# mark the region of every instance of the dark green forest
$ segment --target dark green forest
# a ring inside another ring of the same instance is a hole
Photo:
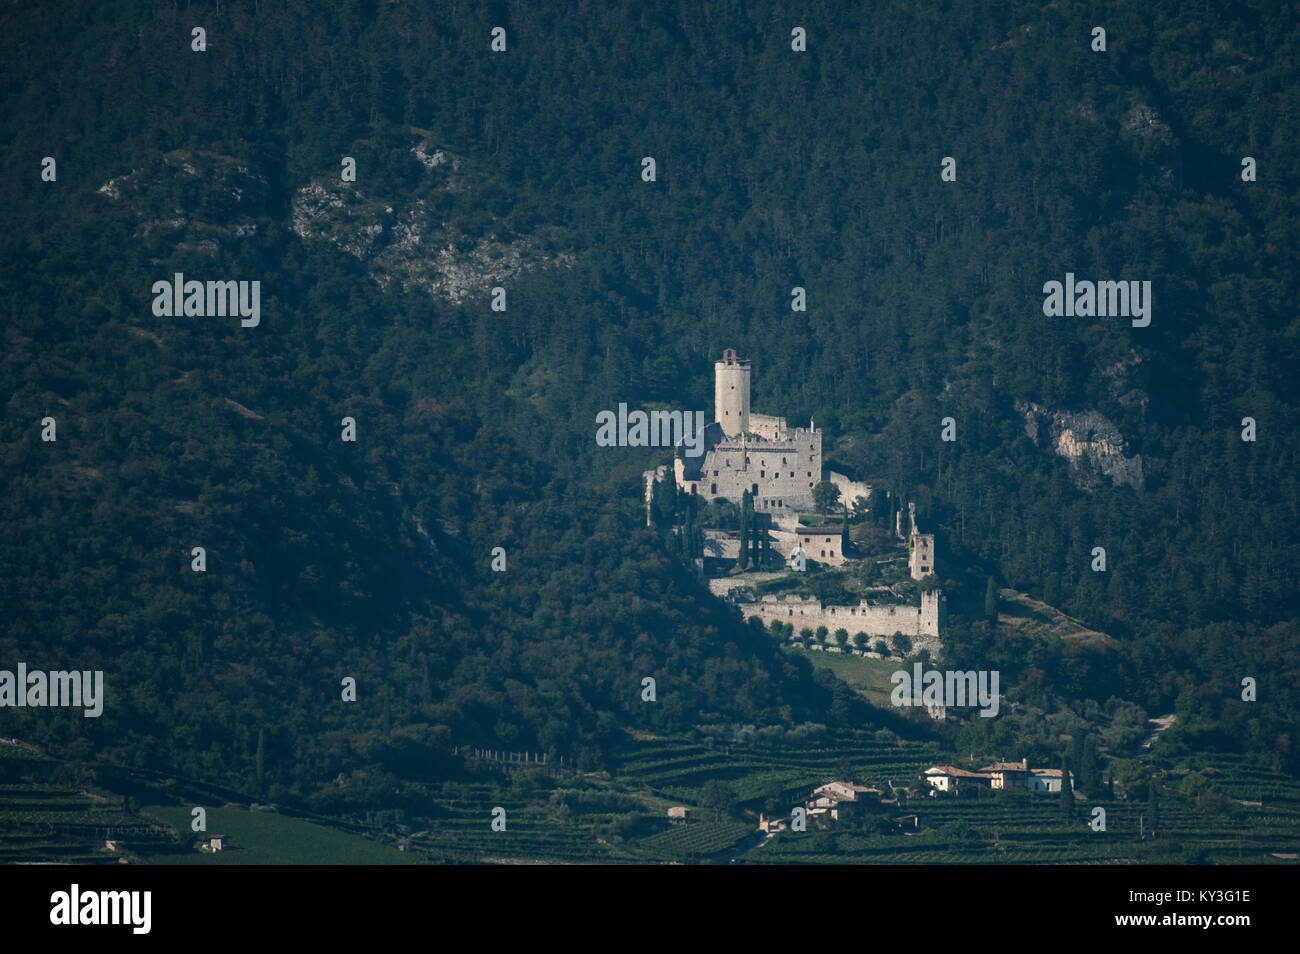
[[[679,733],[700,725],[886,724],[712,596],[645,521],[640,472],[669,460],[665,451],[595,446],[595,413],[619,405],[712,408],[712,362],[729,346],[754,360],[754,409],[825,428],[830,464],[916,505],[954,579],[949,659],[958,666],[1001,669],[1009,695],[1042,708],[1121,700],[1180,715],[1184,744],[1300,766],[1300,533],[1297,276],[1300,97],[1294,75],[1300,24],[1294,3],[1150,4],[751,4],[287,3],[10,5],[0,14],[3,400],[0,422],[0,667],[105,669],[106,712],[5,710],[0,729],[69,758],[175,771],[284,801],[338,809],[379,801],[401,781],[454,774],[453,746],[543,751],[593,769],[607,765],[630,729]],[[1140,486],[1085,480],[1027,428],[1022,405],[1108,418],[1144,469]],[[981,618],[987,577],[1058,607],[1115,639],[1092,649],[1004,638]],[[1152,281],[1152,321],[1044,317],[1042,284],[1065,275]],[[262,282],[260,326],[225,317],[155,317],[150,287],[173,276]],[[417,279],[442,250],[459,262],[501,247],[527,250],[499,313],[483,280],[456,299]],[[386,224],[360,256],[296,228],[305,189],[351,194],[338,221]],[[422,143],[457,159],[431,167],[411,151]],[[1259,702],[1239,701],[1245,676],[1259,680]],[[207,548],[207,572],[190,571],[191,547]],[[427,227],[418,241],[401,231],[409,212]],[[640,700],[645,675],[658,679],[658,703]],[[339,181],[343,156],[356,158],[356,183]],[[808,52],[790,50],[793,26],[807,29]],[[957,182],[940,181],[942,157],[957,159]],[[506,28],[506,52],[489,51],[493,26]],[[1107,51],[1089,49],[1093,26],[1107,29]],[[1258,181],[1242,182],[1242,157],[1257,159]],[[1089,570],[1094,546],[1107,550],[1107,572]],[[340,701],[345,676],[357,679],[357,703]],[[807,312],[790,310],[794,286],[807,289]],[[357,442],[339,440],[344,416],[356,419]],[[956,443],[940,441],[942,418],[956,420]],[[41,181],[44,156],[57,159],[57,181]],[[57,442],[41,440],[44,417],[57,419]],[[489,569],[496,546],[507,551],[507,572]],[[207,51],[191,50],[193,27],[206,29]],[[1240,439],[1245,416],[1257,420],[1257,441]]]

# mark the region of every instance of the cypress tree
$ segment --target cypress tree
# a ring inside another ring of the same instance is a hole
[[[1100,774],[1098,750],[1096,738],[1093,734],[1089,733],[1084,741],[1082,760],[1079,767],[1079,779],[1080,787],[1087,793],[1096,792],[1100,787]]]
[[[256,780],[259,796],[264,792],[264,729],[259,727],[255,757]]]
[[[984,607],[984,611],[985,617],[991,620],[995,620],[997,616],[998,600],[998,596],[996,584],[993,577],[989,576],[987,580]]]
[[[1158,829],[1159,811],[1157,793],[1154,778],[1150,778],[1148,784],[1148,815],[1151,833],[1152,837],[1155,837]]]
[[[739,550],[738,563],[741,570],[747,569],[749,562],[749,556],[752,515],[752,499],[750,493],[747,489],[742,495],[742,500],[739,527]]]
[[[1069,759],[1063,755],[1061,761],[1061,801],[1063,816],[1067,823],[1072,820],[1074,813],[1074,799],[1069,774]]]

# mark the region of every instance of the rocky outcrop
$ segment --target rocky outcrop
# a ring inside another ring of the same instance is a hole
[[[1069,463],[1077,485],[1086,490],[1096,489],[1102,477],[1108,477],[1115,486],[1128,486],[1138,491],[1145,486],[1141,456],[1126,456],[1123,436],[1111,421],[1096,411],[1069,412],[1065,411],[1050,411],[1036,404],[1017,401],[1016,408],[1025,418],[1025,433],[1039,446],[1048,445]]]
[[[482,234],[468,235],[437,217],[439,192],[474,194],[461,173],[466,161],[421,139],[410,150],[410,161],[424,167],[426,179],[408,195],[397,200],[373,194],[337,177],[314,180],[297,189],[291,200],[289,227],[303,242],[327,246],[363,261],[370,276],[383,290],[395,283],[458,303],[472,295],[484,295],[522,274],[538,268],[573,265],[573,256],[548,252],[552,230],[544,228],[522,236],[511,236],[492,218]],[[269,186],[267,176],[231,157],[199,151],[178,151],[146,157],[137,168],[107,180],[96,192],[134,218],[134,236],[162,256],[179,249],[217,260],[224,250],[257,236],[273,215],[268,208]]]
[[[1130,132],[1143,138],[1153,138],[1167,145],[1173,143],[1173,137],[1170,129],[1154,108],[1142,103],[1136,103],[1132,107],[1125,123],[1125,128]]]
[[[259,234],[258,220],[266,216],[269,185],[265,175],[231,157],[202,151],[177,151],[145,157],[139,168],[108,180],[97,191],[106,201],[120,206],[135,219],[135,237],[145,242],[191,250],[207,257],[217,257],[222,247],[234,246]]]
[[[1149,402],[1149,397],[1145,391],[1137,385],[1144,359],[1134,349],[1130,349],[1129,354],[1108,366],[1102,368],[1102,375],[1111,398],[1139,421],[1145,420]]]
[[[486,294],[493,286],[503,286],[518,275],[539,267],[573,264],[571,255],[548,256],[539,250],[541,235],[500,239],[495,232],[480,237],[470,237],[436,219],[425,199],[386,200],[370,196],[352,183],[315,181],[297,190],[292,203],[292,229],[303,241],[328,243],[366,262],[371,279],[386,290],[394,281],[458,303],[473,294]],[[462,192],[457,176],[465,161],[420,141],[410,151],[431,176],[440,177],[430,187]]]

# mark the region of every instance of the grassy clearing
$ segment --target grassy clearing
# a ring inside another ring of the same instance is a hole
[[[797,646],[784,646],[787,652],[804,656],[815,666],[828,669],[873,705],[880,708],[890,708],[890,694],[894,688],[890,680],[891,674],[901,668],[907,668],[908,664],[900,659],[878,659],[853,655],[803,649]]]
[[[1064,640],[1080,644],[1102,646],[1113,642],[1113,638],[1103,633],[1088,629],[1084,624],[1054,608],[1023,593],[1010,589],[999,589],[998,625],[1010,630],[1032,629],[1043,630]]]
[[[269,812],[252,812],[236,808],[209,807],[207,811],[207,833],[227,835],[233,848],[216,854],[190,850],[165,858],[168,864],[282,864],[305,865],[350,864],[411,864],[418,859],[392,847],[304,820]],[[203,833],[190,833],[191,809],[185,806],[149,805],[141,811],[158,819],[181,833],[183,843],[189,845],[203,837]]]

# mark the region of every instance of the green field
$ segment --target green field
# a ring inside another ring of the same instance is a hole
[[[787,652],[804,656],[815,666],[828,669],[862,696],[873,706],[890,709],[890,694],[894,688],[890,680],[891,674],[900,669],[909,669],[910,665],[899,659],[883,659],[805,649],[800,646],[782,646]]]
[[[228,836],[231,849],[213,854],[190,849],[158,860],[171,864],[279,864],[302,865],[354,864],[407,864],[419,862],[417,857],[357,835],[337,830],[308,821],[271,812],[254,812],[236,808],[207,807],[207,833]],[[182,834],[182,844],[188,847],[203,837],[203,833],[190,833],[191,809],[185,806],[147,805],[141,813],[154,817]]]

